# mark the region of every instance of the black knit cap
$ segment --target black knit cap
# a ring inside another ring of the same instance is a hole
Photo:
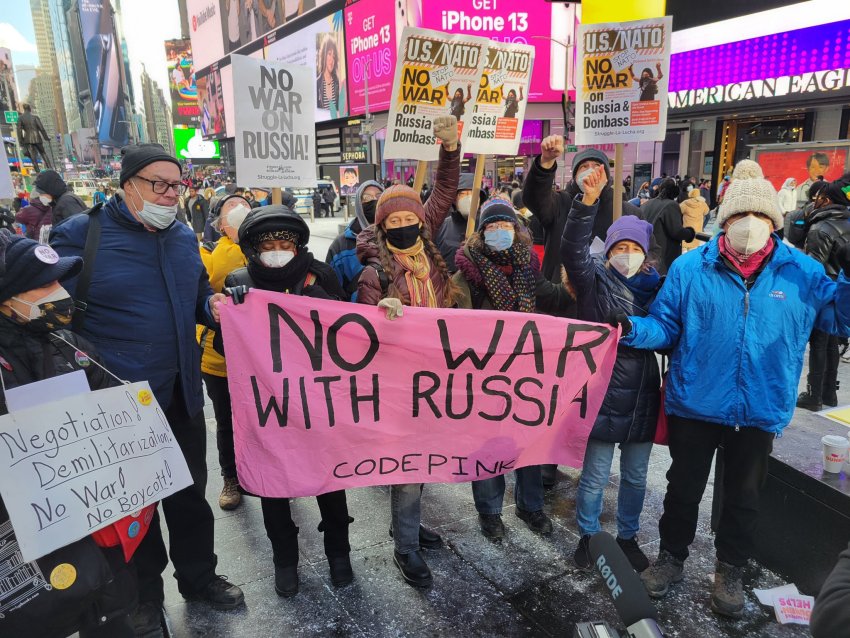
[[[54,281],[61,281],[78,274],[82,268],[82,257],[60,257],[52,248],[20,235],[13,235],[4,229],[0,233],[0,301],[5,301],[24,292],[42,287]]]
[[[850,206],[850,173],[847,173],[840,178],[829,183],[820,191],[820,195],[828,197],[834,203],[843,206]]]
[[[182,168],[178,160],[167,152],[162,145],[154,143],[144,143],[125,146],[121,150],[122,159],[121,164],[121,171],[119,181],[121,188],[131,178],[137,174],[146,166],[154,162],[165,161],[173,163],[182,170]]]

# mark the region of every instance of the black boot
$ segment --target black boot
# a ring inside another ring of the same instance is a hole
[[[838,404],[837,391],[839,389],[840,383],[833,377],[837,377],[837,372],[833,375],[827,374],[823,385],[822,398],[822,402],[824,406],[833,407],[837,407]]]
[[[541,471],[543,486],[546,490],[554,488],[558,481],[557,469],[557,465],[549,464],[543,464],[541,467]]]
[[[278,595],[282,597],[291,597],[297,594],[299,589],[299,581],[297,569],[297,565],[282,567],[275,565],[275,590]]]
[[[822,398],[822,392],[819,387],[817,391],[809,385],[806,391],[799,393],[796,404],[797,408],[801,408],[815,412],[817,412],[823,409]]]
[[[340,556],[328,556],[328,562],[332,584],[336,587],[343,587],[353,582],[354,577],[349,555],[348,554]]]
[[[430,569],[427,565],[422,556],[421,551],[415,551],[408,554],[404,554],[394,551],[394,563],[399,569],[405,581],[409,584],[414,586],[423,588],[430,587],[433,581]]]

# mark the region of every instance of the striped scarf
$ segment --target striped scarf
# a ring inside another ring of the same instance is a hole
[[[397,263],[402,267],[410,298],[410,305],[414,307],[426,307],[435,308],[439,307],[434,288],[430,276],[431,264],[424,249],[424,243],[420,237],[410,249],[400,249],[387,242],[387,246]]]

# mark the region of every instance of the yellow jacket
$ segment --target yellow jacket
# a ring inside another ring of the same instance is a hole
[[[201,247],[201,258],[207,270],[213,292],[221,292],[227,275],[236,270],[246,265],[247,261],[239,246],[223,235],[211,253]],[[201,363],[201,372],[225,378],[227,374],[224,357],[215,351],[212,346],[215,333],[207,327],[199,325],[197,329],[197,337],[203,351]]]

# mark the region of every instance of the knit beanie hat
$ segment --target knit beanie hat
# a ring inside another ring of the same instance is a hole
[[[826,196],[834,203],[843,206],[850,206],[850,173],[847,173],[840,178],[827,184],[820,193]]]
[[[375,224],[380,225],[391,213],[401,211],[409,211],[415,213],[421,222],[425,223],[425,209],[421,201],[420,195],[410,187],[401,184],[389,187],[383,192],[378,201],[375,216]]]
[[[82,267],[82,257],[60,257],[53,248],[20,235],[11,235],[6,229],[0,232],[0,301],[4,301],[27,291],[40,288],[54,281],[60,281],[78,274]]]
[[[154,162],[165,161],[173,163],[182,170],[182,168],[178,160],[167,152],[161,144],[151,143],[144,143],[125,146],[121,150],[122,159],[119,183],[121,187],[131,178],[137,174],[146,166]]]
[[[591,160],[598,162],[603,165],[606,173],[606,177],[610,180],[611,175],[610,174],[609,159],[605,153],[600,150],[593,148],[587,148],[577,153],[573,158],[572,167],[573,178],[575,178],[578,166],[584,161]]]
[[[606,240],[604,246],[604,255],[607,256],[611,248],[620,241],[629,240],[636,242],[643,249],[644,254],[648,254],[651,238],[653,231],[653,225],[633,215],[623,215],[618,219],[609,227]]]
[[[479,215],[477,228],[481,231],[485,228],[487,224],[499,221],[507,221],[517,224],[517,217],[512,205],[502,199],[497,198],[485,202],[481,208]]]
[[[783,228],[784,224],[783,216],[778,205],[778,195],[771,183],[765,179],[761,167],[755,162],[751,160],[742,160],[736,165],[730,182],[724,193],[717,217],[717,225],[722,228],[725,222],[733,215],[740,213],[758,212],[767,215],[771,220],[775,229]]]

